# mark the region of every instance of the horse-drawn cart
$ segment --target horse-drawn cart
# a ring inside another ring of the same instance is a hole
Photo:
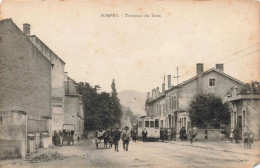
[[[112,140],[111,142],[111,137],[108,132],[104,131],[99,131],[101,132],[97,132],[97,134],[95,140],[96,147],[98,150],[99,144],[104,143],[104,148],[107,148],[107,144],[109,143],[108,147],[110,148],[111,146]]]

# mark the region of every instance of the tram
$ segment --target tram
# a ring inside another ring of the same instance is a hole
[[[159,117],[143,116],[138,119],[138,139],[141,139],[142,137],[142,132],[145,128],[147,132],[147,139],[150,140],[159,140],[160,136]]]

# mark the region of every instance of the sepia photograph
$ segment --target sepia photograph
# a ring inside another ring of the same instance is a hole
[[[254,0],[0,0],[0,168],[159,168],[260,168],[260,0]]]

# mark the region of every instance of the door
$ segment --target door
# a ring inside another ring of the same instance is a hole
[[[238,116],[237,121],[237,122],[239,129],[239,138],[241,141],[242,137],[242,116]]]

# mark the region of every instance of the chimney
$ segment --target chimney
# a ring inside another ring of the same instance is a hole
[[[171,75],[168,75],[168,89],[170,89],[171,85]]]
[[[26,23],[24,23],[23,26],[23,33],[26,35],[30,35],[30,24]]]
[[[147,99],[150,99],[150,92],[147,92]]]
[[[203,63],[197,63],[197,75],[198,75],[203,72]]]
[[[223,73],[224,69],[224,64],[216,64],[216,69],[221,70]]]
[[[162,86],[162,92],[165,92],[165,83],[163,83]]]
[[[153,89],[152,92],[152,97],[154,100],[155,96],[155,89]]]
[[[157,87],[156,90],[156,96],[159,96],[160,94],[159,87]]]

